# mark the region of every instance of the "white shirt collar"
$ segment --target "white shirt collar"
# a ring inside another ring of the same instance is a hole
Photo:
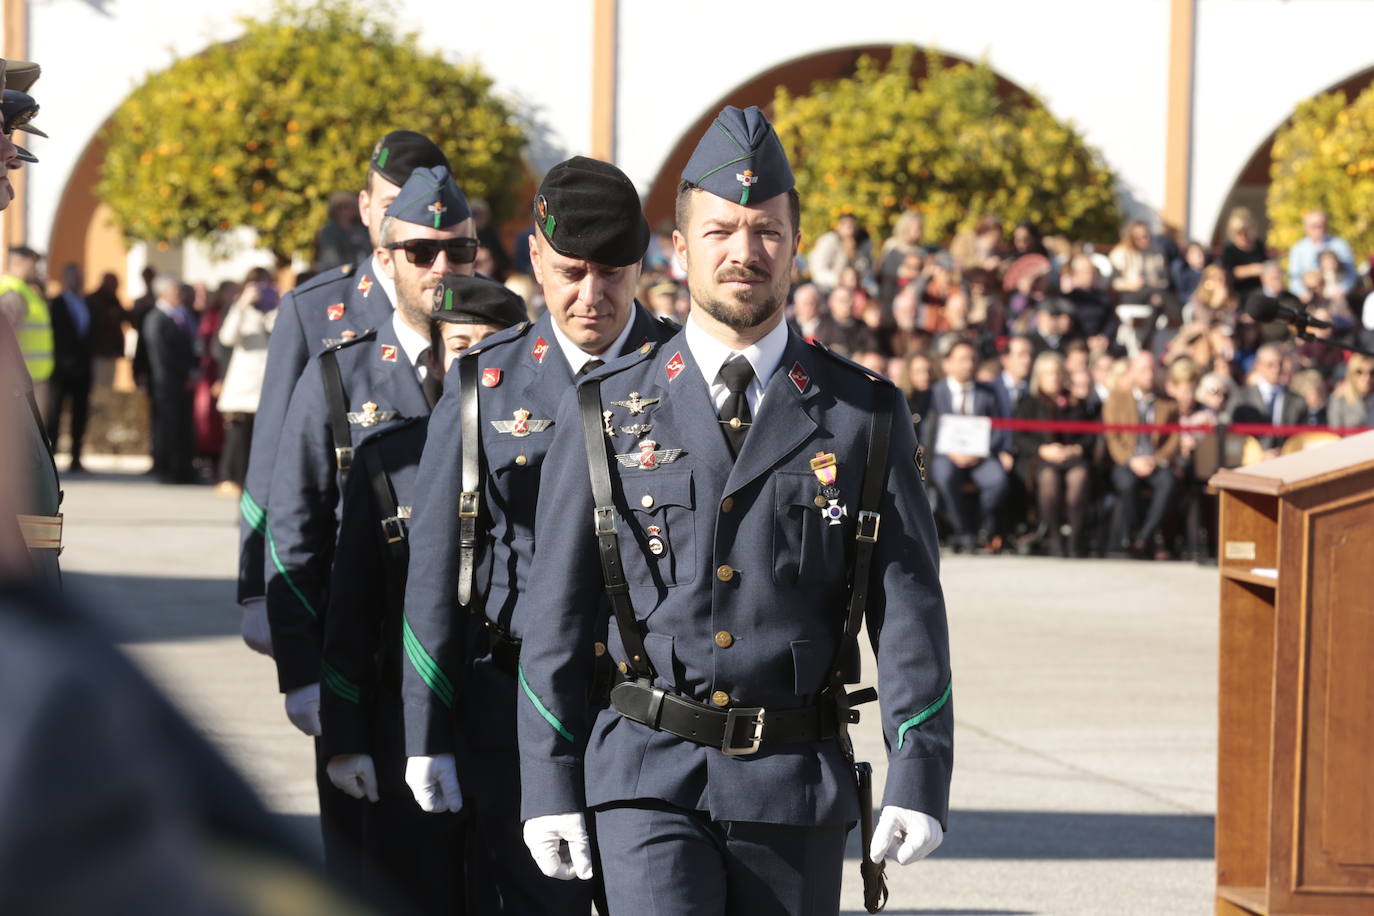
[[[1256,380],[1256,386],[1265,400],[1272,398],[1274,391],[1279,387],[1257,377]]]
[[[379,263],[374,252],[371,262],[371,272],[377,285],[384,291],[393,309],[397,303],[395,284]],[[392,256],[399,257],[405,257],[404,252],[394,251]]]
[[[953,395],[958,395],[966,391],[972,391],[974,384],[972,381],[960,383],[951,376],[946,378],[946,384]]]
[[[582,349],[563,332],[556,320],[551,321],[553,333],[556,341],[575,377],[588,361],[595,359],[609,362],[621,354],[628,339],[635,319],[635,310],[633,304],[629,316],[617,338],[601,354],[591,354]]]
[[[757,415],[768,382],[780,363],[788,341],[788,329],[786,321],[781,321],[758,341],[742,350],[735,350],[713,337],[695,321],[696,311],[691,311],[686,322],[685,333],[686,343],[710,391],[714,403],[719,409],[728,395],[728,388],[719,375],[720,369],[727,359],[736,354],[743,356],[754,370],[754,378],[745,394],[753,413]]]
[[[392,326],[401,347],[405,354],[410,365],[416,369],[422,380],[427,373],[428,366],[420,366],[416,364],[420,358],[431,346],[430,339],[416,331],[404,322],[398,309],[394,309],[392,315]]]

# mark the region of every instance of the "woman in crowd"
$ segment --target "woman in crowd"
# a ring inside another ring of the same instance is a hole
[[[225,418],[226,439],[221,461],[219,493],[235,497],[241,492],[245,477],[254,416],[257,409],[266,365],[268,341],[275,320],[278,294],[266,269],[255,268],[248,276],[241,293],[225,314],[219,330],[219,343],[231,352],[218,400],[218,408]]]
[[[885,308],[890,308],[896,295],[919,275],[926,252],[922,244],[924,229],[923,218],[919,211],[910,210],[903,213],[897,220],[891,237],[885,241],[873,275],[878,287],[878,299]]]
[[[1327,409],[1327,419],[1330,426],[1342,428],[1374,425],[1374,419],[1371,415],[1371,405],[1374,401],[1374,357],[1354,353],[1347,363],[1345,377],[1329,401]]]
[[[923,352],[910,356],[906,361],[906,385],[903,390],[916,427],[917,441],[922,441],[922,424],[931,411],[932,389],[935,381],[934,364],[928,355]]]
[[[1228,242],[1223,249],[1219,262],[1224,271],[1230,287],[1240,302],[1244,302],[1249,295],[1261,288],[1261,275],[1266,258],[1264,247],[1255,230],[1254,222],[1249,210],[1244,207],[1236,207],[1231,212],[1227,221]]]
[[[1197,241],[1189,243],[1185,249],[1182,257],[1171,266],[1171,274],[1175,291],[1180,300],[1188,301],[1200,283],[1209,261],[1207,250]]]
[[[1086,434],[1028,431],[1015,433],[1015,451],[1018,457],[1017,470],[1036,494],[1038,524],[1033,538],[1056,556],[1079,556],[1090,492],[1089,469],[1085,454]],[[1080,421],[1089,419],[1084,404],[1069,393],[1062,355],[1047,350],[1035,360],[1031,374],[1028,395],[1018,402],[1014,414],[1017,419],[1056,421]],[[1067,511],[1070,533],[1066,548],[1061,528],[1061,504]]]
[[[1148,303],[1152,295],[1167,291],[1170,284],[1167,268],[1163,254],[1155,248],[1149,228],[1143,221],[1133,220],[1127,224],[1122,233],[1120,241],[1108,255],[1115,272],[1111,284],[1123,303]]]

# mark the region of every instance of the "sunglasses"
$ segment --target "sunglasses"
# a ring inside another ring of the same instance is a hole
[[[480,243],[477,239],[465,237],[441,240],[429,239],[412,239],[385,246],[391,250],[403,250],[409,263],[421,267],[427,267],[433,264],[441,250],[446,253],[450,263],[467,264],[475,262]]]

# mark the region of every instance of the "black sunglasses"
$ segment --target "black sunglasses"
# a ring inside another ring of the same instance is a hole
[[[465,237],[441,240],[429,239],[411,239],[386,246],[390,250],[403,250],[409,263],[421,267],[427,267],[433,264],[441,250],[445,252],[450,262],[460,264],[467,264],[475,262],[480,243],[476,238]]]

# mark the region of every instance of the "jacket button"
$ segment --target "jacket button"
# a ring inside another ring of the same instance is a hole
[[[731,512],[734,506],[733,498],[727,496],[722,502],[721,507],[721,511],[725,513]]]
[[[724,691],[715,691],[712,695],[711,699],[713,704],[718,707],[724,707],[729,705],[730,701],[729,695]]]
[[[596,657],[601,657],[605,655],[607,650],[606,645],[599,641],[594,644],[594,652]]]
[[[724,582],[730,582],[733,578],[735,574],[735,570],[728,564],[722,564],[716,571],[716,575],[719,581]]]
[[[629,668],[627,662],[622,662],[618,664],[618,669],[622,675],[628,675]]]
[[[721,648],[728,648],[733,644],[734,638],[732,634],[723,630],[715,634],[714,640],[716,645]]]
[[[517,466],[522,466],[526,465],[528,460],[526,455],[522,454],[515,458],[515,462]]]
[[[654,499],[652,495],[646,493],[642,497],[640,501],[642,507],[646,509],[651,508],[654,504]]]

